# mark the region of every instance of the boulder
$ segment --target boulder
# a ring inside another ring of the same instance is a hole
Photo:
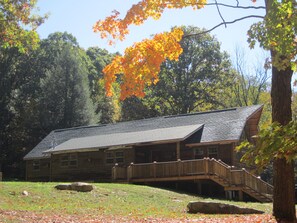
[[[56,189],[61,190],[72,190],[80,192],[89,192],[93,190],[94,188],[91,184],[87,183],[79,182],[73,182],[75,183],[67,184],[60,184],[55,186]]]
[[[88,183],[78,182],[74,182],[76,183],[72,183],[70,187],[71,187],[71,190],[73,190],[81,192],[89,192],[93,190],[94,189],[92,185]]]
[[[59,190],[70,190],[71,189],[70,184],[58,184],[60,185],[56,185],[55,188]]]
[[[265,212],[254,209],[248,208],[242,208],[235,205],[225,204],[221,203],[209,202],[190,202],[187,206],[189,214],[190,213],[195,213],[214,214],[262,214]]]

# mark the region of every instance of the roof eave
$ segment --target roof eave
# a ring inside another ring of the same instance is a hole
[[[192,143],[186,144],[187,147],[192,147],[206,145],[211,145],[216,144],[216,145],[220,144],[218,145],[223,144],[227,144],[236,143],[240,141],[235,139],[233,140],[228,140],[214,141],[208,142]]]

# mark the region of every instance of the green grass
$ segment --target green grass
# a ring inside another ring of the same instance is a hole
[[[191,218],[193,215],[186,213],[186,207],[189,201],[208,200],[208,201],[221,202],[238,205],[242,207],[247,207],[254,208],[265,211],[267,213],[271,213],[271,204],[236,202],[207,199],[199,197],[146,186],[142,186],[122,184],[116,184],[98,183],[94,184],[95,188],[92,192],[85,193],[72,191],[60,191],[53,188],[58,183],[42,183],[20,182],[0,182],[0,210],[9,211],[31,211],[37,213],[48,214],[57,213],[69,215],[114,215],[144,217],[151,217],[155,216],[169,218]],[[28,191],[28,196],[21,195],[24,190]]]

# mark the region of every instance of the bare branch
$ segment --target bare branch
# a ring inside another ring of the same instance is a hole
[[[191,37],[196,36],[202,35],[203,34],[208,33],[223,25],[232,24],[240,21],[246,19],[253,18],[257,18],[264,19],[264,16],[256,15],[250,15],[248,16],[247,16],[233,20],[234,21],[224,22],[223,22],[217,25],[212,28],[199,33],[184,35],[183,38]]]
[[[262,9],[266,9],[266,7],[264,6],[240,6],[238,1],[237,0],[237,5],[235,6],[236,5],[232,5],[221,3],[210,3],[204,4],[208,6],[217,5],[230,8],[241,9],[257,9],[255,10]]]
[[[217,10],[219,14],[219,16],[220,16],[222,20],[225,25],[225,28],[227,28],[226,22],[225,21],[221,13],[218,5],[217,0],[215,0]]]
[[[256,9],[254,10],[262,9],[266,9],[266,7],[264,6],[241,6],[239,5],[239,1],[237,0],[237,4],[236,5],[232,5],[221,3],[217,3],[219,2],[213,3],[199,4],[197,5],[206,6],[216,6],[216,5],[225,7],[229,8],[240,9]],[[189,6],[192,6],[192,4],[190,3],[185,3]]]

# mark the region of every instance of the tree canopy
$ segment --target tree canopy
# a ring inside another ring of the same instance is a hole
[[[180,44],[183,50],[177,61],[166,60],[162,65],[159,75],[159,81],[156,85],[151,87],[150,92],[147,96],[151,98],[157,97],[154,103],[156,106],[160,106],[160,110],[165,112],[166,115],[171,114],[183,114],[195,111],[201,111],[213,109],[225,108],[228,105],[222,99],[225,95],[229,98],[228,91],[232,85],[235,76],[235,72],[231,65],[231,61],[228,54],[221,50],[219,41],[213,36],[207,33],[200,36],[190,36],[195,33],[203,32],[203,30],[196,27],[182,27],[184,34],[190,37],[181,40]]]
[[[39,39],[36,29],[39,26],[43,23],[47,16],[47,15],[43,16],[43,17],[32,13],[32,11],[36,10],[36,0],[2,0],[0,3],[0,46],[5,48],[10,47],[16,47],[22,52],[29,48],[36,48],[38,43]]]

